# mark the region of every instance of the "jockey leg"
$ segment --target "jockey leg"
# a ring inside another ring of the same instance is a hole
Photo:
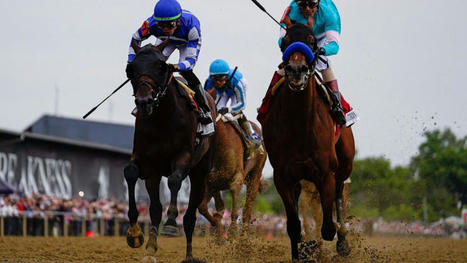
[[[332,70],[329,66],[327,68],[321,71],[323,78],[324,81],[326,85],[331,91],[334,96],[332,97],[333,105],[331,109],[331,114],[336,123],[340,125],[345,125],[346,121],[344,111],[342,107],[341,100],[341,94],[340,94],[336,78],[335,78]]]
[[[262,124],[267,113],[272,100],[272,96],[271,91],[272,93],[272,87],[284,76],[284,72],[282,68],[277,71],[275,71],[272,79],[265,96],[262,101],[262,103],[259,109],[258,108],[258,113],[257,120]]]
[[[245,135],[245,140],[247,147],[247,153],[248,157],[247,159],[253,158],[254,157],[254,153],[261,145],[261,140],[254,130],[249,122],[246,118],[244,114],[241,115],[243,116],[238,119],[238,122],[240,126],[243,130],[246,136]]]
[[[200,116],[199,121],[203,124],[207,125],[213,122],[211,117],[210,110],[209,106],[208,105],[206,97],[205,92],[199,80],[192,70],[181,72],[179,73],[187,80],[189,87],[195,91],[195,95],[194,97],[200,109]]]

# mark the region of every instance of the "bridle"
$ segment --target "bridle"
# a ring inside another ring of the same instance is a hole
[[[160,105],[160,102],[165,95],[167,94],[168,87],[173,77],[173,73],[169,73],[170,75],[167,79],[167,81],[161,86],[158,85],[145,79],[140,80],[139,79],[137,83],[138,87],[143,86],[149,87],[151,90],[152,105],[155,109],[156,108]],[[152,79],[149,75],[148,77]]]

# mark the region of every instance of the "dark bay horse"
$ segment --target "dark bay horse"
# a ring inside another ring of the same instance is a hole
[[[191,185],[189,204],[183,219],[184,230],[186,237],[186,258],[192,258],[192,236],[196,220],[196,210],[204,197],[206,177],[211,167],[211,146],[214,136],[204,137],[196,144],[196,135],[198,122],[196,114],[193,110],[191,102],[182,96],[176,82],[163,59],[161,52],[162,48],[153,46],[149,44],[138,51],[134,60],[130,65],[129,69],[133,76],[132,81],[137,109],[132,160],[125,169],[124,174],[128,185],[129,195],[129,211],[130,227],[127,233],[127,244],[132,247],[140,247],[144,241],[142,232],[137,223],[138,212],[135,203],[135,184],[138,178],[144,179],[146,188],[150,198],[150,212],[151,224],[149,238],[146,247],[146,255],[149,261],[155,262],[155,255],[158,249],[157,240],[162,213],[162,207],[159,195],[159,187],[162,175],[168,177],[168,184],[171,194],[171,202],[167,213],[168,219],[164,227],[176,227],[177,207],[177,195],[183,181],[189,174]],[[209,99],[210,108],[214,109],[213,98]]]
[[[215,142],[213,146],[213,152],[212,169],[208,177],[205,197],[199,208],[199,212],[206,217],[213,227],[216,227],[218,238],[220,238],[223,233],[221,221],[224,209],[224,204],[219,191],[226,190],[230,190],[232,197],[231,222],[229,229],[229,234],[236,234],[237,228],[236,222],[238,217],[238,198],[241,188],[245,184],[247,188],[245,204],[242,213],[243,224],[242,225],[242,233],[248,229],[255,200],[260,189],[262,172],[265,164],[267,156],[265,150],[258,150],[255,156],[249,159],[245,158],[244,146],[241,138],[239,134],[240,130],[236,130],[230,122],[225,122],[218,116],[216,123],[216,135]],[[207,205],[214,196],[216,211],[214,216],[209,213]],[[260,137],[262,132],[255,123],[250,122],[252,126]],[[210,95],[214,98],[216,97],[215,90],[211,88]]]
[[[263,123],[263,131],[265,144],[274,172],[274,182],[284,204],[287,216],[287,230],[291,243],[291,253],[293,259],[299,259],[298,243],[302,241],[301,234],[301,226],[298,214],[298,202],[301,190],[300,180],[306,180],[314,183],[319,192],[323,214],[323,224],[321,230],[322,239],[332,241],[336,233],[336,227],[333,221],[332,210],[335,202],[337,213],[337,219],[339,223],[337,249],[339,255],[345,256],[351,252],[345,237],[347,232],[344,222],[342,195],[345,180],[350,176],[352,170],[355,151],[353,135],[351,128],[341,127],[340,138],[335,136],[334,122],[330,114],[330,108],[319,95],[317,89],[317,82],[313,76],[315,59],[310,60],[310,55],[305,56],[305,49],[292,50],[285,64],[286,79],[277,90],[273,101]],[[299,41],[315,48],[315,42],[310,29],[306,26],[297,24],[287,30],[287,36],[283,39],[292,43]]]

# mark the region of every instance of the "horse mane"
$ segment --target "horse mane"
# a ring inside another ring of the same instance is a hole
[[[286,35],[282,41],[281,47],[281,51],[284,52],[289,45],[296,42],[301,42],[307,45],[313,50],[317,49],[316,45],[316,41],[313,35],[313,31],[312,30],[309,26],[301,24],[295,24],[288,28],[287,27],[287,31]]]

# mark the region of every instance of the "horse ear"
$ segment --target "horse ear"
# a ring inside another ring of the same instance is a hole
[[[169,38],[168,38],[162,42],[158,45],[154,47],[152,47],[160,52],[162,52],[169,43]]]
[[[316,41],[315,37],[311,34],[307,36],[307,43],[309,47],[313,50],[316,50],[317,46],[316,45]]]
[[[287,34],[282,40],[281,44],[281,48],[280,46],[282,52],[284,52],[287,47],[289,46],[290,42],[290,38]]]

